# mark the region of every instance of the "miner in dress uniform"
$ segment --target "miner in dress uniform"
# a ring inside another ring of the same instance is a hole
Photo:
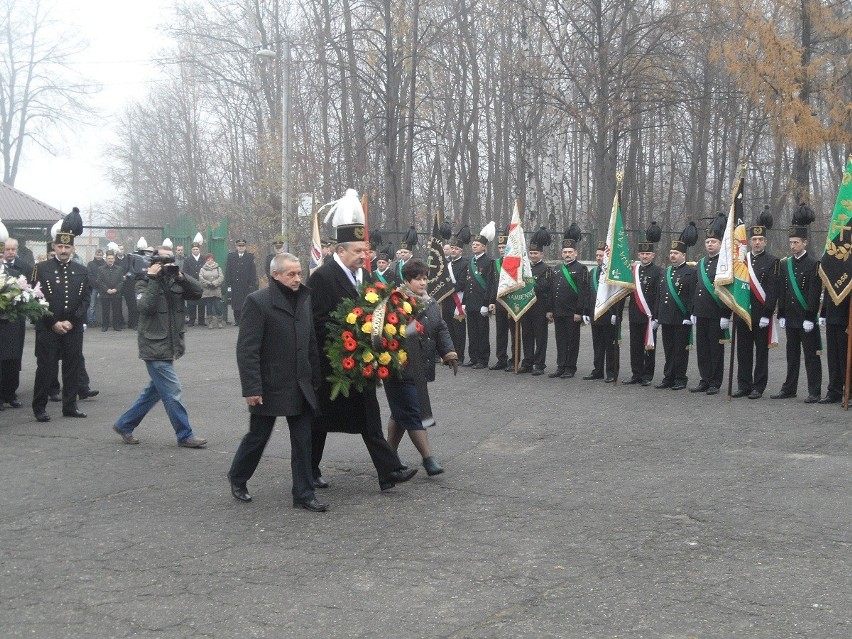
[[[639,262],[633,265],[634,281],[636,286],[630,300],[628,315],[630,326],[630,349],[631,377],[622,381],[623,384],[640,384],[644,386],[650,385],[655,371],[656,337],[657,333],[654,313],[657,306],[657,299],[664,270],[654,262],[656,256],[655,247],[661,236],[661,229],[653,220],[645,233],[645,241],[638,244],[638,252]]]
[[[749,273],[751,329],[739,315],[734,317],[736,335],[737,371],[737,391],[732,394],[733,398],[746,397],[753,399],[759,399],[765,390],[768,380],[768,355],[770,340],[771,324],[777,303],[778,270],[779,264],[778,258],[766,252],[766,231],[773,226],[772,215],[765,209],[759,217],[757,223],[749,228],[751,251],[747,252],[746,261]]]
[[[478,235],[472,236],[471,247],[474,256],[469,260],[468,276],[464,297],[464,306],[467,319],[469,350],[469,361],[463,365],[478,369],[487,368],[490,358],[490,327],[489,314],[495,309],[497,284],[494,260],[485,254],[488,242],[493,241],[496,234],[494,222],[489,222]]]
[[[591,325],[593,352],[593,371],[588,375],[584,376],[584,380],[604,379],[605,383],[612,383],[616,380],[619,369],[619,350],[618,345],[619,333],[624,304],[623,299],[611,305],[599,318],[590,317]],[[601,279],[605,277],[603,266],[606,248],[606,242],[599,242],[596,248],[596,258],[597,266],[592,269],[589,279],[589,299],[588,306],[590,316],[594,312],[598,289]]]
[[[40,285],[52,314],[41,318],[36,324],[36,337],[35,350],[37,365],[34,386],[32,406],[36,419],[40,422],[50,421],[50,417],[46,410],[51,383],[56,378],[60,359],[62,360],[62,412],[64,416],[84,418],[86,414],[78,410],[77,405],[82,357],[83,329],[90,300],[90,287],[87,268],[72,260],[74,237],[84,231],[78,208],[74,207],[73,211],[54,227],[53,238],[55,257],[37,264],[33,270],[32,285]]]
[[[568,230],[564,233],[561,252],[563,263],[552,275],[552,285],[547,318],[554,323],[557,354],[557,369],[547,377],[554,378],[559,377],[565,379],[573,377],[576,372],[580,341],[580,330],[583,318],[588,312],[587,306],[588,296],[588,270],[577,258],[577,247],[582,235],[581,230],[576,223],[572,223]]]
[[[469,227],[465,224],[457,233],[448,240],[451,255],[449,263],[451,275],[455,285],[454,292],[441,302],[442,310],[442,316],[449,330],[460,364],[464,364],[467,333],[466,315],[464,309],[464,296],[468,281],[469,273],[469,262],[463,258],[464,246],[470,242],[471,234]],[[498,355],[500,341],[498,324]]]
[[[696,269],[686,263],[687,248],[695,244],[698,234],[694,223],[690,222],[681,234],[680,238],[671,242],[669,254],[670,265],[666,270],[661,280],[656,309],[654,316],[662,327],[662,335],[665,359],[663,380],[654,388],[663,389],[681,390],[685,388],[688,380],[687,373],[692,325],[689,309],[690,302],[694,293],[696,278]]]
[[[551,241],[550,235],[545,227],[540,227],[533,235],[529,244],[528,254],[530,259],[532,274],[535,280],[534,289],[537,301],[521,317],[521,334],[524,353],[524,358],[518,373],[530,372],[536,376],[543,375],[545,366],[548,336],[548,319],[547,314],[550,308],[550,297],[552,285],[552,271],[544,260],[544,251]]]
[[[503,370],[507,372],[514,372],[515,348],[515,321],[503,304],[498,302],[495,306],[496,352],[497,362],[489,367],[490,370]],[[502,268],[503,258],[508,240],[508,233],[497,237],[498,257],[495,261],[496,277],[498,285]],[[511,352],[509,350],[510,336],[511,338]]]

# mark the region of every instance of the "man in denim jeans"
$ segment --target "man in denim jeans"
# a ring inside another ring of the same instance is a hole
[[[160,246],[146,273],[138,275],[135,283],[136,301],[139,314],[138,331],[139,357],[144,360],[151,380],[134,403],[116,422],[113,428],[127,444],[138,444],[139,440],[132,433],[152,407],[161,399],[177,436],[179,447],[200,448],[207,444],[207,440],[196,436],[190,425],[187,411],[181,400],[181,387],[172,363],[184,354],[185,348],[184,334],[185,300],[197,300],[201,298],[202,289],[198,281],[182,272],[174,263],[163,263],[160,259],[173,257],[172,251]]]

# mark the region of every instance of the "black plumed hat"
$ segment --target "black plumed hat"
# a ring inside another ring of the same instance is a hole
[[[581,241],[582,233],[580,227],[574,222],[572,222],[568,229],[564,232],[563,237],[562,248],[577,248],[577,244]]]
[[[550,245],[551,241],[551,237],[549,231],[543,226],[542,226],[533,233],[529,246],[529,250],[534,251],[543,251],[546,246]]]
[[[418,241],[417,234],[415,227],[412,225],[408,230],[402,240],[400,244],[400,248],[410,251],[413,251],[416,246]]]

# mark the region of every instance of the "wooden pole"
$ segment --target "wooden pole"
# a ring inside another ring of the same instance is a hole
[[[852,371],[852,303],[850,303],[849,310],[849,314],[847,320],[847,347],[846,362],[845,379],[843,399],[843,409],[848,411],[850,392],[850,374]]]
[[[728,395],[729,402],[732,398],[733,377],[734,371],[734,362],[736,342],[736,322],[732,316],[730,327],[731,331],[731,348],[729,368]]]

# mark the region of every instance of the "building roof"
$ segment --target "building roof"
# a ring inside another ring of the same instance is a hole
[[[31,223],[52,225],[62,217],[62,212],[34,198],[19,190],[0,181],[0,218],[8,227],[8,223]]]

